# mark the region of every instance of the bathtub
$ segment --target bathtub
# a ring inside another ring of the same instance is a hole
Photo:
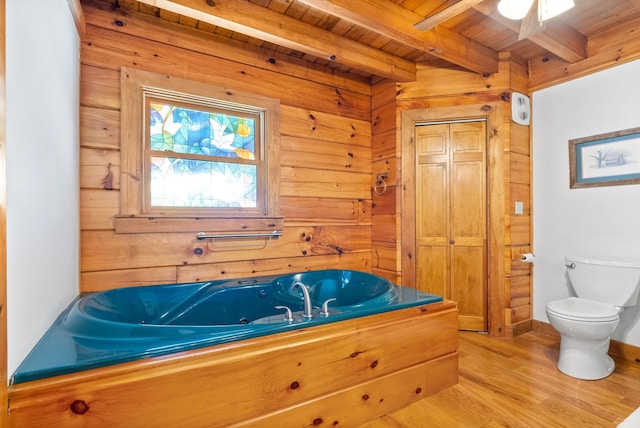
[[[285,275],[192,283],[121,288],[81,296],[64,311],[20,366],[11,380],[14,384],[91,369],[290,331],[442,301],[442,297],[396,285],[381,277],[369,273],[346,270],[324,270]],[[300,282],[307,287],[312,306],[312,318],[305,317],[302,288],[294,286]]]

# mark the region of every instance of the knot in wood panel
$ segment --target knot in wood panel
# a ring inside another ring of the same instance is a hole
[[[81,415],[87,413],[89,409],[88,405],[85,401],[81,400],[76,400],[71,403],[70,408],[71,412],[75,414]]]

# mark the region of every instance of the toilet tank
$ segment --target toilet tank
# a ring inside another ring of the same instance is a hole
[[[577,297],[620,307],[629,307],[637,304],[640,287],[640,262],[608,261],[582,258],[578,257],[565,257],[569,279]]]

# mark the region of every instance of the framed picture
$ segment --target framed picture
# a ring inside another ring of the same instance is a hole
[[[570,188],[577,188],[619,185],[640,184],[640,127],[603,134],[570,140],[569,145],[570,175]]]

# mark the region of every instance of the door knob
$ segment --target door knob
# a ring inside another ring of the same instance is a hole
[[[451,245],[455,244],[455,239],[451,239],[450,242],[450,244],[453,244]]]

